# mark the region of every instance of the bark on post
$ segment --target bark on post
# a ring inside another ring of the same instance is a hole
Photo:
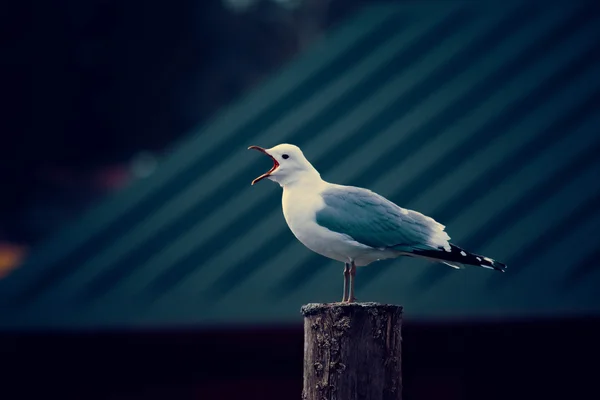
[[[307,400],[402,400],[401,359],[401,330],[402,310],[401,306],[372,303],[333,303],[331,304],[309,304],[302,307],[304,318],[304,381],[302,399]]]

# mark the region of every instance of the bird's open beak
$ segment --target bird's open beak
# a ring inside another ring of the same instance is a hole
[[[280,166],[278,162],[274,157],[267,153],[267,152],[264,148],[257,146],[252,146],[248,147],[248,149],[254,149],[259,151],[265,154],[270,157],[273,161],[274,164],[270,170],[256,178],[252,181],[251,185],[253,185],[263,179],[267,177]]]

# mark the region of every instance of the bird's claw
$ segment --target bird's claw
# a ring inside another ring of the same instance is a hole
[[[341,303],[353,303],[357,301],[358,299],[354,297],[353,297],[346,299],[342,299]]]

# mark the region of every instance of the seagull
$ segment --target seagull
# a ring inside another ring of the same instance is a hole
[[[356,268],[368,265],[376,261],[404,256],[416,257],[445,264],[456,269],[462,269],[466,266],[475,266],[505,272],[506,265],[490,258],[467,251],[451,243],[444,226],[433,219],[416,211],[403,208],[373,191],[363,188],[330,183],[322,179],[320,174],[306,158],[300,148],[291,144],[283,143],[268,149],[253,145],[248,148],[259,151],[270,157],[273,162],[272,168],[252,181],[252,185],[266,178],[277,183],[283,188],[282,207],[284,218],[293,235],[307,248],[320,255],[344,263],[344,281],[342,302],[351,303],[356,301],[354,287]]]

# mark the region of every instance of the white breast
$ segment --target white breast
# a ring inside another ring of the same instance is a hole
[[[318,191],[305,187],[293,186],[284,188],[282,199],[282,206],[284,217],[290,229],[297,239],[307,247],[312,250],[322,255],[329,256],[324,248],[318,244],[324,234],[322,227],[317,225],[315,216],[317,211],[321,209],[324,205]]]

